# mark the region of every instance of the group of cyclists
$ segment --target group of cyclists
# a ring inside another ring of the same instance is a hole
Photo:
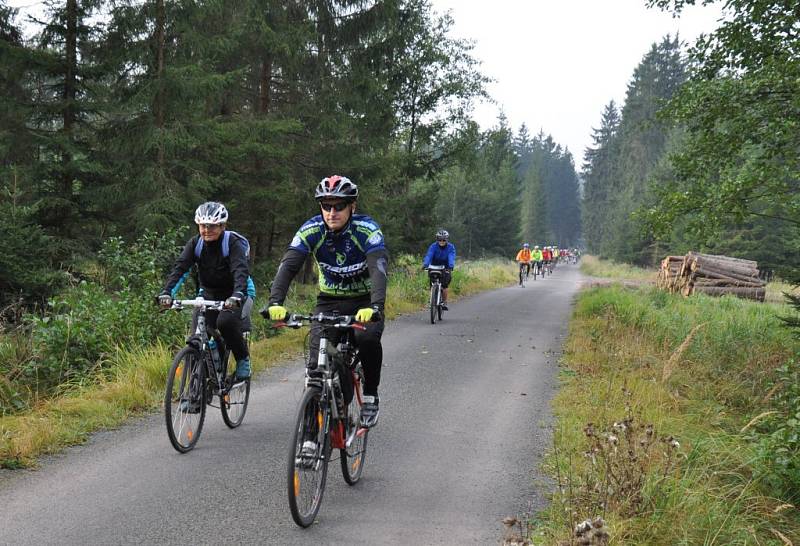
[[[363,402],[360,418],[360,425],[368,429],[377,423],[379,412],[378,390],[382,364],[381,338],[384,327],[383,319],[387,282],[388,257],[381,228],[370,216],[356,213],[359,187],[346,177],[335,175],[323,179],[316,187],[314,197],[321,212],[302,224],[290,242],[272,283],[267,306],[261,310],[262,316],[278,322],[286,319],[288,313],[283,304],[291,282],[309,257],[313,257],[319,269],[319,292],[314,313],[332,313],[354,316],[364,327],[355,334],[364,373]],[[248,381],[251,375],[251,362],[243,332],[249,328],[250,315],[255,297],[255,286],[250,276],[248,263],[249,245],[245,237],[226,228],[230,216],[225,206],[217,202],[206,202],[197,207],[195,216],[198,232],[186,244],[157,299],[159,306],[169,308],[181,285],[195,265],[200,294],[204,297],[224,301],[223,311],[208,310],[206,317],[209,329],[217,328],[236,359],[236,369],[232,381]],[[318,324],[311,331],[307,374],[313,377],[322,329]],[[190,406],[187,411],[198,411]]]
[[[531,249],[530,244],[526,242],[518,252],[516,256],[515,260],[519,265],[519,286],[524,286],[524,280],[528,278],[533,267],[534,279],[538,275],[544,276],[545,272],[552,273],[555,266],[558,262],[576,263],[580,256],[580,252],[577,248],[567,249],[554,246],[545,246],[541,248],[537,244]]]
[[[267,306],[261,310],[262,316],[274,321],[284,321],[288,313],[283,305],[291,282],[311,256],[319,269],[319,291],[314,313],[336,313],[353,316],[365,326],[356,333],[356,341],[364,371],[364,394],[360,420],[362,427],[369,428],[377,424],[379,413],[379,388],[383,355],[381,339],[384,328],[384,310],[387,287],[388,256],[382,231],[378,223],[369,216],[357,213],[358,186],[346,177],[335,175],[324,178],[316,187],[314,197],[321,211],[301,225],[288,245],[272,283]],[[168,308],[192,269],[196,265],[199,292],[204,298],[225,301],[222,311],[207,311],[207,323],[210,329],[217,328],[236,360],[236,369],[231,381],[248,381],[251,375],[251,363],[244,332],[250,329],[250,315],[256,295],[255,286],[249,270],[249,243],[245,237],[227,228],[230,213],[221,202],[205,202],[196,209],[194,220],[199,232],[188,240],[156,300],[161,307]],[[422,264],[424,269],[434,266],[444,267],[441,277],[443,309],[447,310],[448,290],[456,260],[456,250],[447,231],[441,228],[428,249]],[[567,250],[549,246],[542,248],[525,243],[515,259],[520,265],[520,285],[523,269],[527,277],[532,265],[540,272],[560,260],[579,257],[578,249]],[[311,329],[307,373],[313,376],[322,328],[320,324]]]

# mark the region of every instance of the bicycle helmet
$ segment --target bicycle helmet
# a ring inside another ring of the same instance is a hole
[[[528,248],[530,247],[529,243],[524,243],[523,246],[523,248]]]
[[[535,245],[534,248],[535,249],[539,249],[539,245]]]
[[[195,216],[195,223],[199,225],[202,224],[214,224],[214,225],[227,223],[229,216],[227,209],[223,204],[216,202],[207,202],[202,204],[196,209]]]
[[[439,240],[443,240],[448,241],[449,239],[449,235],[448,231],[442,229],[436,232],[436,239]]]
[[[319,201],[325,198],[342,198],[349,202],[355,201],[358,196],[358,190],[357,185],[347,178],[342,176],[335,175],[322,179],[318,185],[315,192],[315,199]]]

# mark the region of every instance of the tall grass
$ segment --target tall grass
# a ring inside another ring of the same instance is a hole
[[[29,392],[29,406],[15,413],[0,416],[0,467],[14,468],[34,465],[39,454],[56,452],[66,446],[84,441],[92,431],[117,426],[131,416],[156,409],[161,403],[168,366],[177,347],[183,339],[180,335],[172,346],[160,343],[144,347],[118,347],[114,354],[104,357],[102,372],[63,384],[58,388],[57,395],[43,398]],[[301,353],[305,332],[294,330],[278,332],[254,313],[254,341],[251,346],[253,368],[256,372]],[[408,266],[400,264],[390,278],[386,313],[389,320],[401,313],[416,311],[427,302],[427,279],[419,264],[420,258],[407,257]],[[514,269],[507,260],[485,260],[459,266],[454,273],[451,288],[451,299],[514,282]],[[292,312],[308,312],[313,307],[317,292],[316,286],[293,284],[285,304]],[[0,353],[25,350],[22,339],[11,340],[0,338]],[[0,397],[4,389],[16,389],[14,380],[0,374]],[[267,299],[263,295],[255,306],[256,311]],[[152,320],[159,320],[159,316],[153,313]]]
[[[608,260],[603,260],[591,255],[584,255],[580,261],[580,268],[581,272],[592,277],[616,279],[621,280],[648,281],[655,281],[656,277],[657,271],[653,269],[646,269],[628,264],[619,263]]]
[[[632,290],[617,286],[586,291],[578,298],[561,368],[563,385],[553,404],[556,417],[555,445],[545,467],[559,484],[550,507],[542,514],[536,533],[542,544],[573,543],[571,527],[581,519],[604,516],[611,535],[611,544],[782,544],[780,535],[800,541],[800,516],[790,487],[780,486],[767,463],[755,423],[771,410],[778,369],[799,351],[798,342],[777,318],[787,310],[784,306],[754,303],[730,297],[716,298],[701,296],[688,299],[651,289]],[[634,509],[620,501],[612,465],[596,463],[609,460],[594,446],[598,440],[584,430],[590,422],[604,447],[641,474],[642,484]],[[650,425],[659,441],[647,457],[641,456],[637,447],[623,450],[610,439],[622,422],[640,431]],[[668,446],[674,441],[679,445],[674,452]]]

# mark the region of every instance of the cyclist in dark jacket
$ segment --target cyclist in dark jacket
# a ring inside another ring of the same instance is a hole
[[[207,315],[208,328],[218,328],[228,348],[232,351],[237,362],[236,377],[240,381],[250,377],[251,369],[248,348],[244,340],[243,331],[249,328],[249,316],[255,296],[255,286],[249,275],[249,245],[244,237],[233,231],[225,231],[229,213],[222,203],[208,202],[198,206],[195,215],[195,222],[198,226],[199,234],[191,238],[186,244],[167,279],[158,300],[159,306],[169,307],[195,264],[197,268],[200,292],[205,299],[225,301],[224,310],[220,312],[208,310]]]
[[[423,261],[423,268],[427,269],[430,265],[443,266],[446,268],[442,273],[442,309],[448,310],[447,304],[448,298],[448,288],[451,281],[451,273],[455,266],[456,254],[455,246],[449,242],[449,234],[446,230],[442,229],[436,233],[436,241],[430,245]]]
[[[322,213],[306,221],[297,232],[284,255],[272,285],[267,312],[271,320],[283,320],[288,313],[283,304],[291,281],[300,270],[308,256],[313,256],[319,268],[319,295],[314,313],[328,313],[336,311],[344,315],[355,315],[357,321],[365,323],[366,330],[356,332],[355,337],[364,371],[364,393],[361,417],[361,426],[372,427],[377,423],[379,408],[378,390],[382,363],[382,346],[380,340],[384,328],[383,315],[386,294],[388,257],[380,227],[371,217],[355,213],[358,187],[347,178],[340,176],[332,176],[322,180],[314,192]],[[311,328],[309,369],[315,368],[322,326],[316,323]]]

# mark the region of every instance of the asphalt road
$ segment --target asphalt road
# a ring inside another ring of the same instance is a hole
[[[547,484],[536,476],[540,457],[550,444],[549,402],[556,388],[556,363],[580,277],[576,266],[560,266],[551,278],[481,294],[453,304],[443,323],[430,324],[426,312],[403,317],[386,325],[380,423],[370,434],[364,477],[354,488],[344,484],[337,459],[330,465],[326,492],[316,524],[306,530],[295,526],[290,516],[285,492],[286,456],[297,402],[302,392],[302,372],[299,360],[261,375],[255,383],[244,424],[237,430],[226,429],[217,410],[210,410],[197,448],[182,456],[169,445],[161,414],[147,417],[116,430],[95,435],[90,442],[43,461],[39,470],[0,472],[0,544],[346,544],[497,544],[503,536],[501,518],[541,507]]]

